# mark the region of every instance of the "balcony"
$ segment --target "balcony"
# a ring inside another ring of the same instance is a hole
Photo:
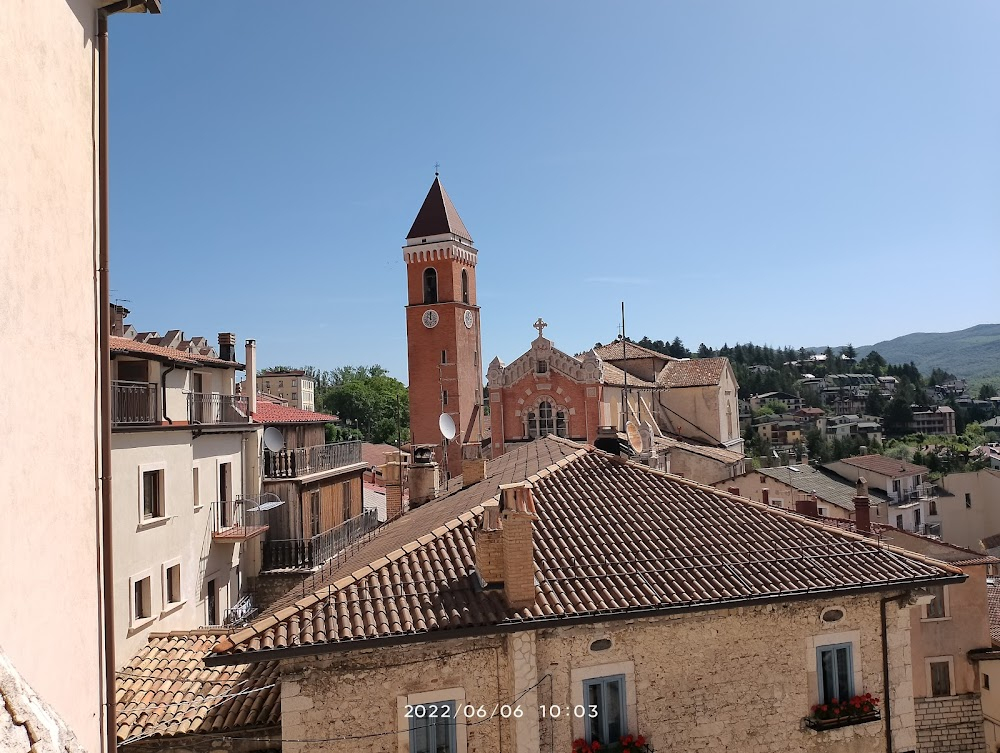
[[[247,593],[234,606],[226,610],[224,614],[223,625],[232,628],[240,627],[246,625],[257,614],[258,610],[255,605],[252,594]]]
[[[251,500],[238,498],[230,501],[217,501],[212,503],[212,535],[213,541],[228,543],[234,543],[244,541],[264,533],[268,530],[268,526],[264,523],[257,500]]]
[[[288,569],[310,569],[330,560],[366,534],[378,528],[377,510],[370,508],[363,511],[361,515],[355,517],[338,526],[307,539],[269,540],[264,542],[263,570]]]
[[[935,488],[933,484],[921,484],[911,489],[890,492],[888,496],[891,503],[896,504],[932,499],[936,496],[935,492]]]
[[[361,463],[361,441],[350,441],[302,448],[285,449],[275,452],[264,450],[264,477],[269,478],[296,478],[319,472],[332,470]]]
[[[112,385],[111,408],[112,422],[113,426],[132,425],[153,425],[161,423],[160,412],[159,389],[156,383],[113,380]]]
[[[250,423],[251,419],[248,407],[248,397],[237,395],[225,395],[214,393],[187,393],[188,422],[192,424],[210,425],[215,424],[245,424]]]

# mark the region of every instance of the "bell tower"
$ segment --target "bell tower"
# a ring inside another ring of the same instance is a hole
[[[408,233],[403,251],[406,264],[408,301],[406,306],[411,440],[414,444],[436,445],[435,458],[443,467],[446,449],[449,477],[461,474],[463,454],[476,457],[482,441],[482,384],[480,312],[476,297],[476,275],[477,253],[470,235],[436,173],[434,181]],[[456,428],[456,437],[446,444],[439,428],[439,418],[444,412],[452,418]]]

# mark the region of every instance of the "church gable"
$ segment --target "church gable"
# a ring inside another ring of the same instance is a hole
[[[539,319],[534,326],[539,330],[539,334],[531,344],[531,348],[506,367],[498,358],[491,363],[488,374],[490,387],[509,387],[517,384],[530,375],[537,381],[550,379],[553,373],[560,374],[576,383],[598,383],[601,379],[602,370],[600,360],[592,350],[579,359],[554,347],[552,341],[544,337],[542,331],[547,325]]]

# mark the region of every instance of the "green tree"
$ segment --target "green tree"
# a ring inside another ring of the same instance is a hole
[[[908,401],[902,398],[898,397],[890,401],[886,407],[883,417],[887,434],[898,436],[905,434],[913,418],[912,410]]]
[[[848,343],[842,351],[842,355],[846,356],[852,359],[856,358],[857,354],[856,350],[852,344]]]
[[[395,443],[398,435],[402,433],[404,442],[408,439],[409,409],[407,389],[401,382],[389,376],[385,369],[377,365],[369,367],[342,367],[331,372],[331,386],[322,396],[321,401],[323,409],[339,416],[348,428],[358,429],[366,440],[376,443]]]
[[[978,397],[979,400],[988,400],[997,395],[997,389],[991,384],[987,383],[980,386]]]

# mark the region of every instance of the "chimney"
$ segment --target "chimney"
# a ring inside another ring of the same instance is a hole
[[[219,333],[219,351],[220,359],[227,361],[235,361],[235,350],[236,338],[234,333]]]
[[[130,312],[123,306],[116,304],[110,304],[111,316],[110,314],[111,325],[110,335],[120,337],[124,336],[125,329],[124,320]]]
[[[383,467],[383,478],[385,483],[386,499],[386,520],[392,520],[403,514],[402,503],[402,462],[401,453],[397,450],[385,452],[385,463]]]
[[[857,482],[856,490],[856,494],[853,500],[855,511],[855,523],[856,531],[860,533],[871,533],[871,522],[870,499],[868,493],[867,481],[864,477],[860,477]]]
[[[537,520],[531,487],[528,482],[500,485],[500,502],[485,503],[482,528],[476,533],[476,570],[487,587],[502,587],[508,604],[517,611],[535,605],[535,571],[533,555],[533,522]]]
[[[728,487],[727,491],[731,494],[736,496],[740,496],[740,489],[737,487]]]
[[[807,498],[796,500],[795,505],[796,512],[805,516],[814,518],[818,517],[818,501],[816,495],[812,494]]]
[[[254,339],[247,339],[245,345],[245,354],[246,376],[244,387],[244,391],[248,399],[248,409],[251,414],[256,413],[257,405],[256,344]]]
[[[486,474],[486,459],[482,457],[481,446],[473,444],[467,444],[462,446],[463,455],[462,468],[463,489],[483,480]]]
[[[769,497],[769,489],[764,487],[761,491],[762,500],[763,504],[768,505],[770,504]]]
[[[410,509],[414,509],[432,500],[437,497],[439,481],[438,465],[433,458],[434,445],[413,445],[413,458],[409,468],[409,503]]]

